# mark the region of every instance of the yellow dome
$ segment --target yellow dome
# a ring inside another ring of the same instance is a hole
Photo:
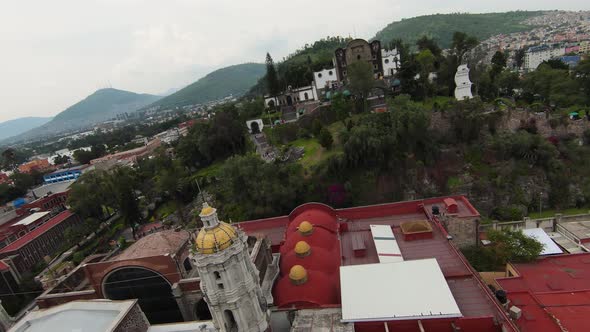
[[[303,241],[300,241],[296,243],[294,250],[297,256],[302,257],[309,255],[310,253],[311,248],[307,242]]]
[[[229,247],[237,237],[237,234],[235,228],[228,224],[221,221],[218,225],[212,228],[202,228],[197,236],[196,243],[196,248],[199,253],[204,254],[211,254],[225,249]]]
[[[305,268],[303,266],[299,265],[294,265],[290,270],[289,275],[289,279],[296,284],[301,284],[307,281],[307,272]]]
[[[299,225],[298,230],[302,235],[308,235],[312,233],[313,231],[313,226],[310,222],[306,221],[302,221]]]

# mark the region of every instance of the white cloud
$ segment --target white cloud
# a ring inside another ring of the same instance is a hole
[[[553,9],[555,2],[542,0],[478,2],[465,0],[405,2],[397,0],[302,0],[294,1],[258,0],[246,1],[224,0],[170,0],[166,1],[146,0],[19,0],[3,4],[0,14],[0,40],[2,44],[0,67],[0,93],[4,102],[0,112],[0,121],[26,115],[44,116],[55,114],[99,88],[110,85],[117,88],[140,92],[157,93],[188,84],[215,68],[248,61],[262,62],[267,51],[277,60],[305,44],[330,35],[353,36],[369,38],[388,23],[405,17],[440,12],[483,12],[522,9]],[[590,9],[588,1],[566,0],[559,3],[560,9]]]

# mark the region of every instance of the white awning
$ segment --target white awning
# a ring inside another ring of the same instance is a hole
[[[556,244],[542,228],[534,228],[532,229],[524,229],[523,234],[538,241],[542,243],[544,247],[540,255],[544,255],[561,254],[563,253],[562,249]]]
[[[344,266],[340,267],[342,311],[342,321],[347,322],[405,320],[463,317],[436,260],[432,259],[414,260],[395,263],[386,263]]]
[[[44,217],[50,213],[51,212],[45,211],[44,212],[40,212],[34,213],[16,223],[12,226],[21,225],[27,226],[29,225]]]

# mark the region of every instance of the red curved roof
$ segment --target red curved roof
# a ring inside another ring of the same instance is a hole
[[[331,251],[334,247],[338,246],[339,241],[337,235],[325,229],[318,227],[314,227],[313,233],[307,236],[303,236],[296,230],[291,232],[287,231],[286,238],[285,242],[281,245],[280,252],[282,256],[293,250],[297,242],[301,241],[305,241],[313,248],[323,248]]]
[[[293,284],[287,274],[280,278],[275,285],[273,295],[275,304],[280,308],[286,308],[290,307],[301,308],[314,308],[332,304],[340,304],[340,291],[339,278],[335,278],[318,271],[313,271],[307,270],[308,279],[304,284],[298,285]]]
[[[280,270],[287,274],[290,269],[295,265],[301,265],[307,270],[314,270],[323,272],[329,274],[338,273],[341,261],[340,252],[336,247],[331,250],[327,250],[320,247],[312,247],[310,255],[303,257],[298,257],[294,251],[287,252],[283,255],[281,255],[280,262]]]
[[[322,204],[310,203],[301,206],[294,210],[290,216],[291,221],[286,232],[292,232],[297,230],[297,228],[301,222],[306,221],[310,222],[313,226],[320,226],[335,233],[338,228],[337,220],[335,212],[328,207]]]

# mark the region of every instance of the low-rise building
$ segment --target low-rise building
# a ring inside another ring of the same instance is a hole
[[[114,332],[183,332],[194,331],[211,332],[218,331],[213,325],[211,321],[205,321],[169,324],[151,325],[137,300],[114,301],[104,300],[81,300],[67,303],[48,309],[37,309],[30,312],[7,331],[12,332],[47,331],[47,332],[56,331]]]
[[[37,226],[0,250],[0,259],[7,263],[12,267],[20,274],[28,271],[39,262],[43,260],[45,256],[53,254],[58,249],[62,246],[62,242],[65,230],[69,227],[78,224],[82,220],[68,209],[51,218],[45,220],[40,224],[36,224]]]
[[[508,264],[505,277],[496,279],[496,288],[505,292],[506,296],[506,306],[513,316],[514,320],[521,331],[536,331],[541,332],[564,331],[588,331],[588,319],[590,312],[590,253],[550,256],[542,258],[530,263]]]
[[[524,62],[524,66],[525,70],[534,70],[543,62],[559,56],[563,56],[565,53],[565,48],[560,46],[541,45],[529,48],[525,54]]]
[[[62,169],[57,170],[51,173],[45,174],[43,177],[45,185],[46,184],[75,180],[82,175],[89,165],[81,165],[78,166]]]
[[[89,164],[94,165],[113,160],[118,161],[128,161],[135,162],[139,158],[146,156],[154,152],[161,144],[161,140],[156,138],[157,139],[152,140],[145,146],[136,148],[131,150],[119,152],[114,154],[110,154],[102,157],[91,160]]]
[[[48,160],[49,159],[35,159],[31,161],[30,161],[19,166],[18,167],[19,172],[28,174],[34,171],[42,172],[50,170],[52,167]]]

